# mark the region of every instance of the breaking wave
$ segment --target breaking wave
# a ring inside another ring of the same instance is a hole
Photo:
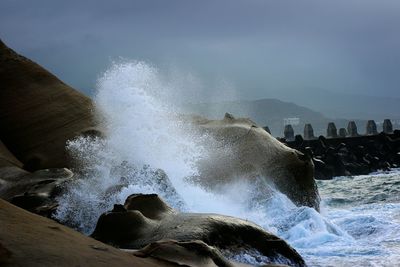
[[[262,198],[253,196],[258,193],[257,186],[246,182],[246,177],[235,183],[231,184],[218,194],[212,193],[187,181],[187,177],[197,176],[196,161],[206,158],[212,145],[204,143],[211,138],[196,132],[190,124],[183,122],[177,109],[166,95],[173,88],[160,78],[159,69],[142,62],[121,62],[113,65],[99,80],[97,86],[97,93],[94,98],[97,116],[104,136],[94,136],[80,137],[68,143],[67,148],[76,165],[74,171],[78,179],[67,188],[65,194],[60,197],[56,218],[86,234],[90,234],[94,228],[100,214],[111,209],[114,203],[121,203],[132,193],[157,193],[173,207],[182,211],[216,213],[234,216],[252,221],[286,240],[302,254],[308,264],[312,266],[368,266],[383,265],[390,256],[391,263],[400,261],[400,229],[399,222],[400,206],[396,201],[387,202],[375,200],[365,203],[353,201],[354,195],[337,197],[337,192],[347,185],[339,182],[352,178],[346,177],[331,181],[324,181],[319,184],[323,201],[321,214],[309,207],[297,207],[284,195],[270,187],[272,194]],[[256,264],[262,263],[257,255],[244,254],[232,256],[239,261]],[[358,186],[369,187],[368,179],[375,176],[367,176],[358,181]],[[396,173],[392,175],[398,180],[400,175]]]

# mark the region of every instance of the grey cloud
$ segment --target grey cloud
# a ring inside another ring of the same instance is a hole
[[[318,87],[326,90],[377,95],[389,95],[400,97],[399,87],[400,77],[396,72],[400,67],[400,15],[400,1],[353,0],[349,1],[291,1],[285,0],[273,1],[261,0],[229,1],[225,0],[215,1],[158,0],[134,1],[5,1],[0,2],[0,36],[10,46],[47,67],[68,83],[83,90],[93,89],[98,74],[106,69],[112,59],[123,57],[149,61],[161,66],[167,65],[172,62],[180,68],[191,70],[212,87],[213,81],[221,77],[242,90],[238,97],[247,98],[273,97],[272,92],[278,91],[283,95],[297,93],[297,88]]]

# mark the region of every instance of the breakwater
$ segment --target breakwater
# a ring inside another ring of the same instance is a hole
[[[304,135],[295,135],[291,125],[285,125],[284,138],[276,138],[288,146],[297,149],[312,158],[315,166],[315,179],[330,179],[335,176],[361,175],[366,174],[380,170],[388,170],[392,168],[398,168],[400,165],[400,130],[394,130],[390,120],[386,119],[383,124],[382,131],[378,132],[376,124],[373,120],[369,120],[366,125],[364,134],[360,134],[354,121],[349,122],[347,128],[340,128],[338,132],[336,125],[332,122],[328,124],[326,136],[314,137],[313,128],[311,124],[305,124],[304,129]],[[263,128],[268,131],[268,127]]]

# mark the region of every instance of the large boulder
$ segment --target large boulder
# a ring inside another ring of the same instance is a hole
[[[64,183],[72,180],[73,174],[71,171],[65,168],[39,170],[32,173],[22,169],[22,165],[0,141],[0,198],[4,199],[18,206],[28,210],[45,216],[50,217],[56,209],[58,205],[56,199],[57,196],[61,193]]]
[[[22,169],[29,171],[51,168],[61,168],[70,166],[65,150],[65,146],[67,141],[82,133],[93,134],[98,134],[92,114],[92,103],[90,99],[64,83],[39,65],[13,51],[0,41],[0,139],[22,165]],[[317,189],[313,177],[313,170],[312,161],[305,155],[283,145],[261,128],[256,126],[252,121],[245,119],[236,119],[228,115],[225,119],[214,121],[203,119],[194,120],[200,128],[209,132],[223,145],[231,146],[233,153],[219,153],[218,148],[213,152],[214,156],[201,162],[200,167],[200,182],[214,187],[229,182],[236,177],[248,176],[255,177],[259,176],[274,183],[280,191],[284,193],[297,204],[319,208],[319,199]],[[0,164],[6,162],[0,158]]]
[[[124,205],[115,205],[113,210],[101,215],[94,231],[91,236],[100,241],[125,249],[140,249],[151,243],[164,239],[173,239],[179,241],[199,240],[210,246],[229,251],[234,254],[243,252],[254,251],[272,260],[285,260],[291,264],[301,266],[305,265],[304,261],[298,253],[283,240],[272,234],[267,232],[260,227],[248,221],[227,216],[212,214],[186,213],[180,213],[170,207],[155,194],[146,195],[140,194],[135,194],[128,197]]]
[[[135,267],[176,266],[180,265],[165,261],[156,259],[152,257],[138,257],[102,243],[86,236],[46,218],[28,212],[0,199],[0,266],[5,267],[17,266],[24,267],[32,267],[57,266],[61,267],[80,266],[94,267],[109,266],[130,266]]]
[[[219,251],[198,240],[183,242],[171,240],[161,240],[150,244],[141,250],[129,251],[123,251],[95,240],[46,218],[28,212],[0,199],[0,266],[5,267],[17,266],[24,267],[49,267],[56,266],[63,267],[76,266],[99,267],[103,266],[158,267],[176,267],[180,266],[197,267],[244,267],[249,265],[236,263],[225,259]],[[264,265],[272,267],[276,265]]]
[[[45,169],[36,171],[25,175],[16,180],[6,180],[6,185],[0,192],[0,197],[20,207],[43,216],[52,217],[58,206],[58,202],[57,198],[62,192],[64,188],[64,185],[71,182],[73,178],[73,174],[69,169],[63,168],[56,168],[54,169]]]
[[[18,54],[9,48],[0,40],[0,138],[17,159],[23,163],[25,169],[32,171],[45,168],[68,167],[65,147],[66,141],[93,126],[92,113],[92,103],[90,99],[64,83],[55,76],[34,62]]]
[[[53,169],[45,169],[36,171],[32,173],[26,171],[15,166],[11,166],[9,167],[0,167],[0,198],[4,199],[20,207],[30,211],[47,217],[51,217],[58,207],[57,196],[61,194],[65,183],[70,182],[73,178],[73,173],[69,170],[65,168]]]
[[[224,119],[220,120],[210,120],[200,117],[193,118],[194,124],[210,136],[216,141],[211,145],[210,156],[204,159],[199,162],[199,176],[196,181],[210,188],[215,188],[221,185],[228,184],[235,180],[242,179],[260,178],[276,186],[278,190],[287,195],[295,204],[313,207],[318,211],[320,198],[318,192],[316,183],[314,179],[314,168],[313,163],[310,157],[281,143],[262,128],[257,126],[251,119],[235,118],[231,114],[226,114]]]

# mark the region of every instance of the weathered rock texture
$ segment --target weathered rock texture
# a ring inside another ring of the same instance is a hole
[[[238,266],[223,258],[211,245],[222,248],[238,249],[243,243],[265,255],[276,257],[282,255],[298,265],[305,264],[300,255],[282,240],[266,232],[258,226],[241,220],[219,215],[179,214],[157,198],[150,197],[151,201],[138,196],[127,201],[125,207],[117,206],[114,211],[102,216],[94,234],[97,238],[105,241],[109,238],[114,241],[127,241],[127,248],[151,245],[139,254],[150,259],[142,259],[107,246],[47,219],[22,210],[0,199],[0,265],[5,266],[179,266],[183,263],[189,266]],[[0,197],[27,210],[50,217],[57,207],[56,197],[61,193],[64,184],[73,180],[73,173],[65,168],[70,165],[65,149],[66,142],[80,134],[99,135],[92,114],[92,103],[90,99],[67,85],[39,65],[13,51],[0,40]],[[302,203],[319,208],[315,184],[312,175],[312,163],[300,153],[283,146],[278,147],[278,142],[268,144],[270,136],[262,128],[256,127],[247,121],[240,122],[233,118],[228,118],[227,126],[218,127],[202,124],[202,128],[221,130],[229,138],[240,137],[245,132],[245,139],[250,136],[248,145],[238,145],[237,150],[245,149],[239,159],[250,155],[257,144],[264,144],[264,149],[272,149],[272,158],[264,158],[268,164],[263,164],[264,159],[249,167],[250,157],[244,169],[239,160],[233,163],[239,171],[254,171],[261,175],[276,174],[289,175],[288,181],[272,180],[298,203]],[[164,238],[177,238],[174,242],[158,242]],[[111,226],[107,224],[110,218],[116,221]],[[102,226],[109,230],[102,233]],[[287,182],[295,184],[284,187]],[[263,168],[271,170],[266,173]]]
[[[142,267],[165,266],[178,266],[172,263],[161,261],[149,257],[147,258],[138,257],[122,251],[85,236],[71,229],[61,225],[51,220],[31,213],[14,206],[0,199],[0,265],[6,267],[16,266],[25,267],[46,267],[55,266],[64,267],[77,266],[91,266],[95,267],[108,266],[127,266]]]
[[[272,182],[280,191],[288,196],[292,201],[298,205],[305,205],[319,209],[319,196],[316,184],[314,178],[314,167],[310,157],[294,149],[288,147],[283,144],[249,119],[235,118],[228,113],[223,120],[210,120],[200,117],[196,118],[194,123],[202,130],[214,138],[215,143],[212,144],[210,156],[199,163],[200,175],[197,181],[213,189],[221,185],[227,184],[239,179],[252,179],[261,178],[268,182]]]
[[[67,140],[72,138],[93,125],[91,110],[93,105],[90,99],[64,83],[42,67],[28,59],[19,55],[8,47],[0,39],[0,138],[6,146],[24,166],[24,168],[31,171],[39,169],[59,167],[68,167],[65,151],[65,145]]]
[[[181,266],[200,267],[243,267],[247,266],[250,267],[250,265],[238,263],[234,263],[225,259],[223,255],[216,249],[199,240],[193,241],[185,241],[185,242],[173,240],[162,240],[150,244],[138,251],[134,252],[134,255],[140,257],[151,257],[160,260],[177,263]],[[287,265],[280,265],[268,264],[263,267],[283,267]]]
[[[139,194],[135,194],[128,197],[124,205],[115,205],[113,210],[102,215],[99,219],[94,232],[91,236],[98,240],[123,248],[132,249],[138,249],[156,241],[164,239],[173,239],[179,241],[201,240],[208,245],[223,249],[227,249],[238,252],[248,249],[254,249],[263,255],[275,259],[282,257],[282,256],[289,260],[293,265],[303,266],[304,262],[300,255],[283,240],[267,232],[260,227],[250,222],[227,216],[212,214],[180,213],[172,209],[155,194],[145,195]]]
[[[66,141],[86,132],[92,133],[95,126],[91,113],[92,103],[90,99],[62,82],[56,77],[37,64],[26,58],[17,54],[0,41],[0,139],[15,158],[8,155],[0,159],[0,164],[6,160],[12,162],[18,161],[22,163],[22,169],[29,171],[51,168],[63,168],[70,166],[65,151]],[[216,178],[220,181],[237,174],[250,173],[268,178],[273,181],[282,192],[287,194],[295,203],[314,207],[318,209],[319,199],[313,176],[313,169],[312,162],[303,154],[282,145],[262,129],[249,120],[242,120],[228,117],[221,121],[202,121],[199,126],[213,132],[225,142],[234,143],[235,148],[238,152],[238,157],[229,164],[234,169],[222,168],[216,172],[217,166],[205,165],[204,174],[211,176],[207,178],[210,182]],[[205,169],[210,166],[210,170]]]
[[[0,141],[0,198],[4,199],[18,206],[38,214],[45,216],[50,217],[57,207],[56,197],[60,194],[64,184],[73,178],[73,173],[69,170],[65,168],[39,170],[32,173],[21,168],[22,163],[19,162],[7,149]]]

